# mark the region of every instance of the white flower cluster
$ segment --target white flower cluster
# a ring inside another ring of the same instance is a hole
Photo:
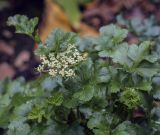
[[[47,69],[47,72],[52,76],[54,76],[61,75],[62,77],[67,76],[65,77],[70,77],[75,76],[75,71],[74,73],[73,66],[74,66],[80,62],[81,61],[85,60],[86,58],[86,54],[82,55],[80,53],[77,49],[74,44],[69,44],[67,49],[63,52],[59,52],[56,56],[55,53],[51,53],[47,56],[49,57],[42,55],[44,56],[40,56],[40,58],[42,62],[42,64],[36,69],[40,72],[46,71]]]

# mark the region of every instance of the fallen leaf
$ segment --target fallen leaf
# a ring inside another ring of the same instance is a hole
[[[14,49],[10,46],[6,44],[8,43],[3,42],[5,41],[0,40],[0,52],[1,52],[5,53],[9,55],[13,55],[14,53]]]
[[[61,28],[66,31],[71,31],[71,23],[70,25],[69,20],[62,9],[56,4],[55,4],[53,0],[45,0],[45,10],[42,22],[40,28],[40,37],[41,35],[42,42],[44,42],[46,38],[49,34],[54,28]]]
[[[1,63],[0,66],[0,80],[4,80],[6,78],[11,78],[15,75],[15,71],[9,64],[5,62],[6,63]]]
[[[72,31],[80,33],[80,35],[89,35],[96,36],[98,33],[94,28],[89,26],[86,24],[79,22],[81,23],[77,26],[76,27],[72,26],[67,16],[61,7],[58,5],[52,0],[45,0],[45,11],[44,15],[43,20],[40,26],[40,36],[42,40],[43,43],[51,31],[55,28],[60,28],[64,30],[65,31]]]
[[[28,62],[30,59],[30,53],[27,51],[24,51],[20,52],[20,53],[15,60],[14,66],[16,67],[21,71],[25,70],[25,68],[26,70],[28,66],[26,62]]]

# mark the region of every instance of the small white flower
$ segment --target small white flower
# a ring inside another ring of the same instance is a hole
[[[48,56],[48,58],[45,56],[44,55],[40,56],[40,61],[41,59],[42,63],[37,69],[39,72],[43,72],[45,69],[45,68],[47,69],[49,74],[52,76],[60,75],[64,77],[64,76],[69,77],[75,76],[75,72],[74,71],[71,67],[72,67],[82,61],[86,59],[86,57],[85,55],[81,55],[79,51],[77,49],[74,44],[69,44],[67,50],[63,52],[58,53],[55,57],[55,55],[54,53],[50,53]]]

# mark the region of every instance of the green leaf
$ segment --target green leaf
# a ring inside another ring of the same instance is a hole
[[[152,120],[151,122],[151,126],[153,129],[151,134],[154,135],[159,135],[160,133],[160,120]]]
[[[101,123],[103,119],[102,117],[104,117],[99,113],[94,113],[94,114],[89,120],[87,124],[88,128],[93,129],[96,127],[98,127]]]
[[[95,40],[91,37],[77,37],[76,44],[76,45],[79,50],[83,52],[87,51],[88,52],[89,51],[90,52],[94,51],[94,47],[93,40]]]
[[[42,123],[42,119],[45,115],[45,111],[44,110],[41,106],[38,106],[34,107],[28,115],[28,119],[31,120],[37,120],[39,124],[41,121]]]
[[[27,103],[26,104],[22,104],[22,105],[16,107],[14,111],[14,115],[18,117],[23,117],[27,116],[28,113],[32,110],[32,106],[33,106],[32,102],[27,101]]]
[[[160,100],[160,90],[157,90],[159,91],[155,91],[157,92],[153,95],[154,99]]]
[[[150,78],[157,74],[159,70],[158,68],[154,68],[150,67],[152,68],[138,67],[140,68],[136,68],[135,72],[143,77],[147,77]]]
[[[74,124],[71,128],[70,133],[67,135],[85,135],[84,129],[85,128],[75,123]]]
[[[88,59],[81,64],[79,68],[78,66],[77,73],[77,74],[80,78],[82,82],[82,83],[87,84],[94,79],[94,73],[95,75],[93,64],[93,62],[91,58]]]
[[[100,37],[92,38],[89,37],[77,39],[77,34],[65,32],[57,28],[47,39],[45,45],[40,44],[38,51],[38,55],[45,55],[47,58],[50,57],[50,53],[54,53],[54,55],[65,50],[70,44],[76,45],[80,50],[85,52],[88,54],[88,58],[84,61],[77,64],[74,68],[76,75],[70,78],[57,76],[53,78],[47,76],[50,76],[44,72],[49,70],[46,66],[43,74],[39,75],[39,79],[27,82],[24,82],[19,79],[14,81],[7,79],[1,82],[0,83],[0,127],[6,131],[6,134],[29,135],[83,135],[87,134],[104,135],[159,135],[160,129],[160,115],[159,104],[160,94],[159,90],[160,86],[159,72],[160,62],[158,48],[153,48],[151,42],[143,42],[139,45],[134,44],[130,45],[126,42],[123,41],[127,34],[126,30],[116,26],[112,25],[108,26],[102,27]],[[32,29],[33,33],[30,32],[31,36],[35,36],[36,32]],[[153,39],[156,43],[158,39]],[[152,107],[154,102],[156,107]],[[19,26],[24,20],[18,24]],[[132,121],[137,124],[130,123]],[[29,32],[27,31],[23,30],[23,32]]]
[[[29,125],[25,123],[25,119],[16,119],[18,120],[14,120],[9,124],[8,128],[10,129],[7,131],[7,135],[19,135],[23,134],[24,135],[28,135],[30,132],[30,126]]]
[[[109,81],[111,77],[109,73],[109,70],[105,67],[104,67],[100,69],[97,76],[97,82],[100,83],[104,83]]]
[[[8,86],[8,92],[10,96],[12,96],[16,94],[17,93],[22,92],[22,85],[24,82],[24,78],[20,78],[15,81],[12,81]]]
[[[93,110],[91,108],[81,107],[79,109],[82,114],[83,112],[83,114],[87,120],[88,119],[93,115]]]
[[[10,120],[11,116],[10,110],[11,108],[7,106],[8,107],[0,107],[0,127],[3,127],[1,128],[5,127],[4,128],[7,127]],[[6,116],[7,116],[7,117],[6,118]]]
[[[139,46],[134,44],[133,45],[129,45],[126,43],[120,45],[111,56],[112,57],[114,62],[117,63],[121,64],[122,65],[127,68],[136,68],[142,61],[147,59],[146,55],[147,56],[149,55],[149,51],[151,47],[151,43],[148,41],[141,43]]]
[[[96,135],[109,135],[110,134],[110,130],[107,124],[107,122],[105,118],[102,114],[103,113],[94,113],[93,115],[89,120],[87,124],[88,128],[92,129],[92,130],[95,134]]]
[[[51,91],[58,86],[57,79],[55,78],[48,77],[47,79],[46,77],[42,83],[42,87],[47,90],[50,91]]]
[[[139,93],[133,88],[127,88],[121,93],[120,98],[120,102],[127,106],[128,108],[129,109],[133,109],[137,107],[141,104],[141,101]]]
[[[113,43],[117,43],[115,44],[122,42],[120,41],[124,41],[122,40],[127,37],[128,31],[125,29],[123,29],[115,25],[111,24],[111,25],[101,27],[100,30],[101,35],[105,36],[108,37],[106,36],[112,37],[112,38]]]
[[[99,129],[93,129],[94,134],[97,135],[110,135],[110,133],[108,127],[106,125],[103,125],[99,126]]]
[[[96,92],[94,93],[94,97],[101,99],[106,99],[106,89],[107,89],[105,85],[97,85],[95,88]]]
[[[42,55],[44,55],[48,53],[48,51],[46,47],[47,46],[42,45],[44,44],[39,44],[37,49],[35,50],[35,54],[39,56]]]
[[[33,35],[35,28],[38,23],[38,19],[37,17],[30,19],[27,17],[23,15],[16,15],[12,17],[9,17],[7,23],[9,26],[15,26],[16,30],[16,33],[20,33],[25,34],[31,36]]]
[[[158,74],[156,77],[155,75],[152,79],[153,84],[157,86],[160,86],[160,76]]]
[[[141,90],[150,92],[152,88],[152,83],[148,81],[142,80],[144,81],[139,82],[139,84],[135,86],[135,88]]]
[[[98,53],[99,57],[105,58],[110,57],[111,54],[112,56],[112,51],[107,50],[103,50]]]
[[[112,54],[113,62],[118,63],[124,66],[124,67],[128,67],[127,68],[132,66],[133,65],[133,61],[128,57],[129,45],[125,43],[126,44],[121,44],[118,48],[113,54],[113,56]]]
[[[93,95],[94,97],[95,88],[93,84],[89,84],[89,85],[84,86],[84,88],[82,88],[82,90],[78,92],[76,92],[73,96],[74,98],[78,99],[83,102],[86,102],[92,99]]]
[[[56,106],[60,106],[62,104],[63,100],[63,94],[59,92],[55,93],[54,94],[52,97],[48,98],[47,102],[52,105]]]
[[[109,87],[108,88],[110,93],[116,93],[120,91],[120,87],[121,87],[119,82],[117,81],[119,80],[114,79],[113,78],[109,84]]]
[[[132,45],[129,47],[128,56],[129,58],[133,60],[135,64],[139,64],[145,57],[147,55],[148,55],[151,45],[151,42],[147,41],[143,42],[138,46],[136,45]]]
[[[78,104],[79,99],[73,97],[69,97],[69,98],[64,101],[66,102],[63,102],[63,104],[65,107],[71,109],[69,108],[74,108],[79,105]]]
[[[11,103],[12,99],[11,100],[9,94],[6,94],[3,96],[0,95],[0,107],[5,107],[9,105]]]
[[[45,44],[47,46],[42,47],[44,46],[39,46],[41,47],[37,49],[40,50],[37,52],[43,52],[44,50],[44,54],[47,54],[52,51],[52,52],[56,52],[56,53],[66,50],[69,44],[73,44],[77,41],[76,40],[77,35],[75,33],[71,32],[64,32],[60,29],[54,29],[47,38]]]
[[[124,121],[124,122],[118,125],[115,129],[112,134],[115,135],[145,135],[141,128],[137,125],[133,124],[132,123],[128,121]]]
[[[122,29],[119,27],[115,25],[111,24],[111,25],[101,27],[100,30],[100,35],[99,37],[94,39],[95,40],[92,40],[93,43],[91,44],[95,45],[95,50],[99,51],[99,56],[102,57],[111,57],[113,52],[116,48],[117,47],[121,45],[121,43],[126,36],[127,36],[128,32],[126,29]]]
[[[158,54],[154,53],[153,54],[145,56],[145,60],[150,61],[148,62],[155,63],[158,59]]]
[[[154,107],[151,112],[152,117],[153,116],[156,116],[158,119],[155,120],[160,120],[159,117],[160,119],[160,107]],[[160,123],[159,122],[159,124],[160,124]]]
[[[60,130],[58,130],[57,124],[54,122],[53,122],[48,126],[42,131],[41,130],[42,134],[43,135],[62,135]],[[35,135],[41,134],[39,133]]]

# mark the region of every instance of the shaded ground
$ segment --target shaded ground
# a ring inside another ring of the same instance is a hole
[[[82,22],[83,21],[87,23],[87,24],[91,26],[97,30],[102,26],[107,24],[110,23],[116,22],[116,16],[120,14],[122,14],[123,15],[125,19],[132,19],[136,17],[143,18],[143,19],[148,17],[152,15],[154,15],[159,23],[160,23],[160,1],[158,0],[96,0],[93,3],[88,5],[83,12]]]
[[[4,9],[0,11],[0,61],[0,80],[5,78],[8,77],[14,78],[20,76],[24,76],[28,81],[28,79],[32,79],[35,75],[34,71],[34,67],[37,66],[38,63],[36,59],[33,54],[34,45],[34,41],[26,36],[17,34],[14,34],[14,29],[6,27],[6,22],[8,17],[17,14],[24,14],[30,17],[38,16],[40,19],[43,12],[43,0],[9,0],[9,7]]]

